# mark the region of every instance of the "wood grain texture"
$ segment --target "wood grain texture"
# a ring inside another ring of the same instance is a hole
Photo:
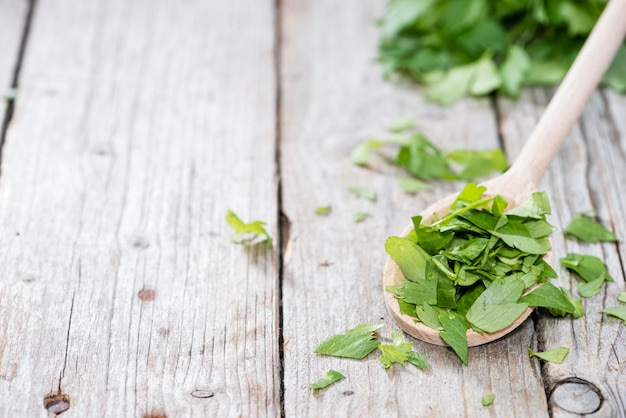
[[[541,315],[538,326],[539,338],[546,350],[560,346],[571,348],[563,365],[545,364],[544,370],[553,416],[557,417],[584,416],[603,417],[626,417],[626,334],[623,324],[600,313],[601,308],[618,305],[617,294],[624,289],[624,251],[622,243],[586,244],[570,238],[565,239],[560,231],[552,235],[554,259],[564,257],[569,251],[593,255],[603,259],[615,282],[606,284],[601,293],[584,301],[586,316],[576,320],[565,318],[556,319]],[[542,185],[551,198],[553,209],[552,222],[562,231],[577,212],[596,209],[600,221],[622,238],[626,236],[626,200],[622,192],[626,179],[626,162],[624,150],[626,131],[623,122],[626,111],[626,99],[611,92],[596,92],[553,164]],[[548,101],[550,92],[538,89],[525,92],[519,103],[501,100],[502,128],[507,149],[514,153],[523,143]],[[559,266],[560,283],[577,294],[577,279]]]
[[[18,59],[19,51],[23,32],[26,21],[29,5],[28,0],[0,0],[0,51],[3,51],[0,55],[0,122],[4,118],[7,102],[4,98],[5,93],[12,87],[13,79]]]
[[[269,222],[271,235],[276,235],[277,215],[275,167],[275,97],[273,1],[239,0],[225,2],[146,0],[132,1],[39,0],[20,81],[20,96],[6,142],[0,181],[0,375],[0,416],[48,416],[43,404],[45,394],[61,392],[70,397],[70,408],[62,417],[206,416],[276,416],[280,411],[277,312],[277,252],[256,248],[248,251],[229,242],[232,234],[223,217],[229,207],[245,220],[260,219]]]
[[[466,100],[446,109],[426,102],[418,89],[390,85],[382,80],[380,68],[373,63],[377,38],[375,21],[382,13],[386,1],[285,0],[282,5],[282,66],[281,161],[283,188],[283,210],[290,221],[290,233],[284,256],[283,294],[285,357],[285,411],[287,416],[436,416],[440,417],[481,416],[548,416],[547,404],[537,364],[529,360],[525,350],[533,345],[533,325],[530,320],[508,337],[487,345],[470,349],[470,366],[465,368],[449,349],[413,340],[415,350],[426,355],[429,363],[426,371],[395,365],[386,372],[373,354],[362,362],[313,355],[314,348],[329,335],[343,332],[361,322],[386,323],[380,334],[389,340],[393,324],[385,308],[382,291],[385,238],[391,234],[399,234],[410,221],[410,217],[440,198],[462,188],[459,184],[435,183],[433,190],[413,197],[404,195],[396,184],[395,175],[381,163],[370,171],[352,166],[349,159],[350,150],[364,139],[384,132],[384,125],[406,116],[415,117],[424,133],[445,149],[458,148],[491,149],[499,146],[494,112],[488,100]],[[316,394],[307,387],[331,368],[344,373],[348,378]],[[378,203],[371,203],[347,193],[348,186],[370,187],[378,191]],[[358,211],[369,212],[372,216],[359,224],[352,223],[352,214]],[[497,400],[488,409],[481,406],[481,396],[496,393]],[[316,216],[313,209],[330,204],[333,212],[327,217]]]

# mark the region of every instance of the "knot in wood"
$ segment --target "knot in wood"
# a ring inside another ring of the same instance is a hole
[[[205,398],[210,398],[214,396],[214,392],[210,390],[202,389],[195,389],[191,394],[193,397],[198,398],[207,399]]]
[[[139,291],[137,295],[139,299],[145,302],[148,302],[154,300],[156,296],[156,291],[152,289],[144,288]]]
[[[551,396],[552,402],[557,406],[566,411],[577,414],[591,414],[599,410],[603,401],[603,397],[601,391],[593,384],[585,380],[578,378],[569,378],[559,381],[556,385]]]
[[[68,395],[60,393],[48,393],[44,398],[44,408],[49,412],[57,415],[62,413],[66,411],[70,408],[70,398]]]

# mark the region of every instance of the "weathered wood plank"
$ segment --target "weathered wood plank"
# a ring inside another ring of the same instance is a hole
[[[4,98],[5,94],[12,86],[15,71],[19,56],[19,51],[26,22],[29,5],[28,0],[0,0],[0,50],[2,53],[0,56],[0,125],[4,118],[7,102]]]
[[[69,396],[71,407],[63,416],[141,417],[152,412],[175,416],[275,416],[280,409],[277,315],[277,282],[276,253],[259,248],[249,251],[230,243],[231,231],[223,219],[228,207],[246,219],[268,220],[272,234],[276,234],[275,127],[275,100],[273,0],[241,0],[214,2],[191,0],[176,4],[165,0],[121,1],[39,0],[20,82],[20,97],[7,138],[0,181],[0,377],[0,416],[45,416],[44,395],[60,391]]]
[[[603,259],[616,282],[607,284],[599,295],[585,300],[586,316],[576,320],[565,318],[556,319],[541,315],[539,323],[539,338],[546,349],[562,346],[570,348],[570,352],[563,365],[546,364],[544,368],[553,417],[579,416],[626,417],[626,335],[622,324],[598,312],[605,307],[618,305],[617,294],[624,289],[623,249],[621,244],[584,244],[572,239],[565,239],[559,231],[553,235],[553,252],[555,260],[571,252],[594,255]],[[542,185],[549,194],[553,204],[553,222],[562,232],[575,213],[595,209],[601,221],[623,239],[626,235],[626,201],[622,193],[626,178],[626,162],[624,151],[626,132],[623,121],[626,110],[626,99],[609,92],[596,92],[551,168]],[[507,147],[514,152],[522,145],[549,99],[549,93],[542,90],[527,91],[520,102],[500,101],[502,116],[502,129]],[[577,279],[559,266],[560,283],[576,294]]]
[[[361,141],[382,131],[384,124],[406,116],[415,117],[426,134],[445,149],[458,148],[490,149],[498,146],[495,117],[488,100],[467,100],[449,108],[441,108],[426,102],[418,90],[390,85],[381,79],[381,70],[373,62],[377,33],[374,22],[381,14],[385,1],[288,0],[283,2],[281,150],[283,183],[283,211],[292,223],[284,259],[283,295],[285,354],[285,409],[287,416],[547,416],[547,405],[537,365],[528,359],[526,349],[533,345],[533,325],[530,320],[509,337],[487,345],[470,349],[470,366],[465,368],[448,349],[415,341],[415,350],[426,354],[429,364],[425,373],[409,366],[404,369],[397,366],[386,372],[373,355],[361,362],[316,356],[312,352],[322,340],[335,333],[341,333],[361,322],[386,323],[381,335],[389,338],[392,325],[384,306],[381,278],[385,256],[383,245],[387,235],[400,233],[414,215],[439,198],[460,189],[460,185],[437,183],[432,191],[413,197],[403,195],[392,175],[355,168],[349,161],[350,150]],[[348,378],[319,393],[314,393],[307,386],[331,368],[344,373]],[[374,204],[351,196],[346,189],[350,186],[372,187],[378,191],[378,202]],[[355,211],[369,212],[373,216],[360,224],[353,224],[351,218]],[[498,399],[490,409],[481,406],[481,396],[495,393]],[[317,217],[313,212],[316,207],[331,204],[333,212],[327,217]]]

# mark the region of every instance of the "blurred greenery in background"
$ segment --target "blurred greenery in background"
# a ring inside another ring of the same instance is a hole
[[[407,76],[424,85],[426,96],[433,101],[444,104],[450,104],[467,95],[482,96],[497,92],[517,99],[523,86],[557,84],[565,75],[606,4],[605,0],[391,0],[384,16],[379,22],[381,33],[378,59],[384,66],[386,78]],[[619,92],[626,92],[626,45],[622,44],[602,83]]]

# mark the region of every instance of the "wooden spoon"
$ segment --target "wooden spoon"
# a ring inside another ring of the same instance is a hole
[[[615,55],[626,33],[626,0],[610,0],[569,71],[547,107],[517,159],[508,171],[484,184],[489,195],[501,194],[506,198],[511,209],[526,200],[536,188],[545,172],[580,115],[589,99]],[[413,318],[400,312],[398,302],[392,293],[384,290],[387,307],[397,324],[406,332],[416,338],[434,344],[447,345],[441,338],[438,331],[417,322]],[[497,339],[511,332],[525,320],[532,312],[533,308],[528,308],[511,326],[494,333],[479,333],[469,329],[467,333],[468,345],[473,346],[483,344]],[[451,195],[435,203],[422,212],[424,224],[432,222],[435,213],[440,216],[445,216],[457,195]],[[385,266],[383,278],[384,287],[390,285],[397,286],[406,280],[395,262],[389,257]],[[411,224],[402,234],[406,235],[414,228]]]

